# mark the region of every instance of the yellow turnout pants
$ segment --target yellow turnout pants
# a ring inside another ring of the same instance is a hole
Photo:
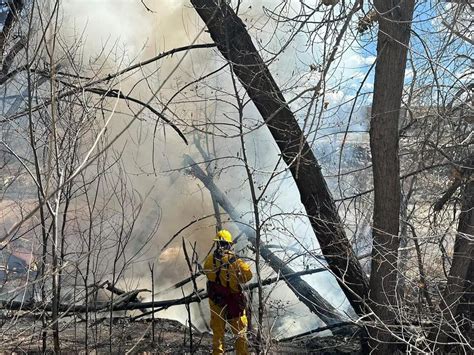
[[[249,355],[246,334],[248,322],[247,318],[245,314],[240,317],[228,320],[225,317],[225,310],[210,300],[209,301],[211,313],[210,326],[213,332],[213,355],[217,355],[224,354],[224,339],[226,324],[229,324],[233,333],[236,338],[235,343],[235,348],[237,355]]]

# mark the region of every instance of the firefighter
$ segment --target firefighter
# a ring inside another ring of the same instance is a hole
[[[213,354],[224,354],[224,337],[226,324],[229,324],[233,333],[236,338],[235,345],[236,354],[248,354],[248,347],[246,335],[248,321],[245,313],[246,303],[246,296],[243,292],[242,285],[247,282],[252,278],[252,273],[248,264],[236,256],[232,250],[233,243],[231,233],[226,230],[220,230],[216,235],[214,240],[216,247],[213,253],[206,258],[204,265],[204,271],[208,279],[207,285],[211,315],[210,325],[213,332]]]

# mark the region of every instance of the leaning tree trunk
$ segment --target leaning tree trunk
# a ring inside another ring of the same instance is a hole
[[[372,157],[374,186],[373,244],[370,284],[370,304],[377,317],[376,325],[370,329],[370,347],[378,353],[394,353],[394,339],[387,328],[397,322],[395,309],[396,301],[397,264],[399,242],[400,183],[399,179],[400,167],[398,154],[400,110],[411,24],[415,0],[408,0],[396,2],[389,0],[375,0],[374,4],[379,17],[379,25],[374,85],[374,93],[372,105],[370,135],[370,144]]]
[[[299,125],[267,67],[253,44],[244,24],[231,8],[224,1],[206,0],[191,0],[192,4],[207,26],[209,33],[223,56],[233,63],[232,69],[265,121],[280,150],[284,162],[288,165],[300,193],[300,197],[320,246],[331,270],[356,313],[360,316],[365,314],[363,299],[367,296],[368,285],[366,278],[346,236],[333,199],[322,174],[320,166]]]

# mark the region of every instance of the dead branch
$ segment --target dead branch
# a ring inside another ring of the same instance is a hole
[[[111,90],[107,90],[98,88],[84,88],[84,91],[93,93],[107,97],[117,98],[136,103],[146,108],[170,126],[182,139],[187,145],[188,142],[184,135],[178,127],[161,113],[157,110],[152,107],[151,105],[133,97],[125,94],[119,90],[115,89]],[[75,86],[65,82],[61,81],[65,85],[71,87],[75,87]]]
[[[144,0],[141,0],[142,5],[144,6],[147,11],[152,13],[156,13],[156,11],[154,11],[145,4]]]
[[[210,214],[210,215],[203,216],[195,219],[190,222],[183,227],[174,234],[164,245],[161,249],[161,252],[163,252],[174,240],[179,234],[192,225],[202,220],[212,217],[214,217],[214,214]]]

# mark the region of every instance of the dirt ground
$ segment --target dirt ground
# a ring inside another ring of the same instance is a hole
[[[166,319],[156,319],[154,325],[154,342],[153,338],[153,323],[149,320],[131,322],[125,318],[114,319],[112,326],[112,337],[109,336],[110,328],[109,319],[103,319],[92,320],[88,330],[87,343],[89,353],[137,354],[210,354],[212,349],[212,334],[204,332],[193,331],[191,344],[189,329],[177,321]],[[32,318],[2,318],[0,325],[0,354],[41,354],[41,322]],[[268,354],[358,354],[358,348],[356,339],[331,336],[329,337],[319,337],[286,343],[273,342],[267,346]],[[62,353],[86,353],[85,330],[85,321],[71,318],[60,322],[60,344]],[[230,335],[226,340],[227,349],[228,353],[232,353],[232,339]],[[48,335],[48,351],[52,353],[53,343]]]

